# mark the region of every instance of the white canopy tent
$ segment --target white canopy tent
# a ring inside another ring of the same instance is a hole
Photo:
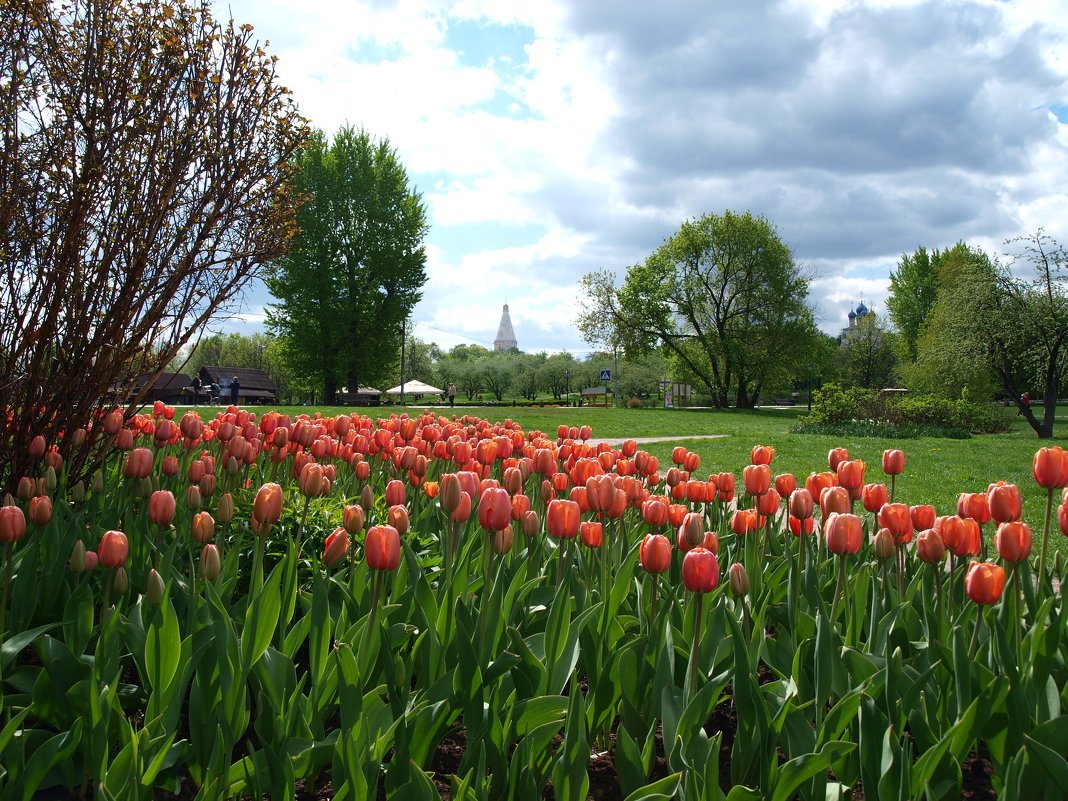
[[[443,393],[443,390],[417,380],[406,381],[403,386],[403,392],[406,394],[421,395],[439,395]],[[386,391],[386,394],[394,395],[398,395],[402,394],[402,387],[399,385]]]

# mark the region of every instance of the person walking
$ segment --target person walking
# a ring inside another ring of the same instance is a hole
[[[193,406],[199,406],[199,396],[201,391],[202,383],[198,374],[193,379],[192,383],[193,397]]]
[[[240,387],[240,383],[237,376],[234,376],[230,384],[230,400],[231,404],[236,405],[238,402]]]
[[[447,394],[449,402],[450,407],[454,407],[455,403],[456,387],[454,383],[450,382],[447,387]]]

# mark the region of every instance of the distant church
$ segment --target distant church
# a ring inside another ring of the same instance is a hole
[[[495,350],[504,352],[517,347],[517,339],[510,318],[508,305],[504,303],[502,317],[494,343]]]
[[[872,313],[862,300],[855,309],[851,309],[848,314],[848,322],[847,327],[841,329],[838,339],[842,342],[846,341],[858,327],[862,320]]]

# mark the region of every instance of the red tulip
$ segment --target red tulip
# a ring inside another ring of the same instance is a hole
[[[858,553],[862,542],[863,522],[859,516],[847,513],[833,513],[828,518],[825,525],[825,535],[828,551],[840,555],[854,554]]]
[[[963,518],[953,515],[937,516],[934,526],[934,530],[938,533],[946,548],[952,550],[956,548],[967,535],[966,525]]]
[[[398,530],[389,525],[376,525],[368,529],[365,541],[365,555],[368,566],[375,570],[395,570],[399,562],[400,550],[400,536]]]
[[[979,525],[983,525],[991,519],[988,497],[986,493],[961,493],[958,502],[958,516],[974,519]]]
[[[345,507],[343,513],[343,526],[348,534],[354,536],[363,530],[365,520],[363,508],[358,504],[352,504]]]
[[[702,546],[697,546],[688,552],[682,562],[682,577],[684,585],[689,591],[706,593],[715,589],[719,581],[720,571],[717,556]]]
[[[176,511],[176,503],[174,495],[169,490],[158,490],[150,496],[148,507],[148,518],[150,523],[157,525],[169,525],[173,519]]]
[[[599,522],[587,521],[583,521],[580,525],[580,534],[582,542],[588,547],[597,548],[601,546],[603,539],[603,524]]]
[[[770,465],[774,455],[774,448],[769,446],[757,445],[752,448],[751,453],[751,461],[752,465]]]
[[[30,499],[26,515],[32,524],[39,527],[47,525],[51,521],[53,513],[53,508],[51,498],[46,495],[34,497]]]
[[[687,450],[684,446],[676,446],[672,452],[672,462],[676,465],[681,465],[684,463]]]
[[[878,484],[873,483],[864,485],[861,496],[862,502],[864,507],[868,512],[877,513],[882,506],[889,502],[889,496],[888,491],[885,485],[880,483]]]
[[[864,482],[865,464],[862,460],[844,460],[838,463],[836,471],[839,485],[851,491],[856,490],[862,487]]]
[[[153,463],[153,456],[151,451],[147,448],[142,447],[131,450],[127,456],[123,468],[123,472],[126,477],[138,479],[147,477],[151,471]]]
[[[1028,558],[1032,549],[1032,533],[1029,526],[1025,523],[1017,521],[1012,521],[999,524],[995,537],[995,544],[1002,559],[1008,562],[1019,562]]]
[[[802,532],[807,535],[811,535],[814,530],[814,522],[812,517],[800,518],[790,515],[788,523],[791,533],[796,537],[801,536]]]
[[[806,479],[805,486],[808,491],[815,502],[819,502],[824,489],[837,485],[837,477],[836,473],[826,472],[819,473],[813,472]]]
[[[945,558],[946,547],[940,535],[933,529],[926,529],[917,534],[916,541],[917,554],[922,561],[929,563],[941,562]]]
[[[791,515],[799,519],[807,519],[812,517],[814,508],[813,498],[810,492],[806,489],[796,489],[789,495],[789,511]]]
[[[735,494],[736,478],[733,473],[722,472],[716,475],[717,497],[720,502],[728,503],[733,499]]]
[[[1064,503],[1058,506],[1057,514],[1058,524],[1062,533],[1068,536],[1068,505]]]
[[[954,554],[958,557],[971,556],[976,556],[980,553],[982,545],[980,526],[977,521],[971,518],[962,518],[964,525],[964,535],[957,545],[952,549]]]
[[[891,476],[900,474],[903,470],[906,462],[905,455],[901,450],[890,449],[883,452],[882,463],[884,473]]]
[[[323,560],[326,565],[332,566],[348,552],[350,545],[348,533],[344,527],[338,527],[325,539]]]
[[[935,508],[930,505],[917,505],[910,507],[910,516],[914,529],[918,531],[933,528],[937,515]]]
[[[470,517],[472,509],[472,498],[468,493],[461,491],[459,494],[459,500],[456,507],[449,515],[451,521],[457,523],[465,523]]]
[[[111,568],[123,566],[128,555],[128,543],[126,535],[122,531],[108,530],[102,537],[97,552],[100,564],[105,567]]]
[[[797,481],[795,475],[788,473],[776,475],[774,482],[774,488],[782,498],[789,498],[793,492],[797,489]]]
[[[553,537],[571,539],[577,536],[581,517],[581,511],[579,505],[572,500],[556,499],[549,503],[546,513],[546,521],[549,534]]]
[[[28,455],[34,460],[41,458],[45,453],[47,446],[45,439],[42,435],[37,435],[32,439],[28,448]]]
[[[846,488],[839,486],[832,486],[824,489],[821,494],[820,501],[820,505],[822,514],[825,519],[831,514],[836,513],[846,513],[850,512],[852,504],[849,492]]]
[[[745,467],[743,471],[743,478],[746,490],[750,495],[755,496],[761,495],[767,492],[770,487],[771,481],[771,473],[770,468],[766,462],[759,464],[753,464]]]
[[[1068,484],[1068,453],[1058,446],[1041,448],[1036,453],[1033,460],[1033,474],[1036,482],[1041,487],[1049,489],[1061,488]]]
[[[968,597],[977,604],[994,604],[1000,599],[1005,583],[1005,570],[994,563],[975,562],[969,568],[965,578],[965,587]]]
[[[488,531],[496,531],[501,530],[508,526],[511,518],[511,498],[506,490],[502,488],[487,487],[481,496],[478,505],[478,519],[481,526]]]
[[[731,527],[733,532],[738,535],[744,535],[753,533],[757,531],[759,527],[759,520],[757,512],[754,509],[736,510],[731,517]]]
[[[849,460],[849,453],[847,449],[843,447],[835,447],[829,451],[827,459],[829,467],[832,472],[837,472],[838,465],[842,462]]]
[[[671,546],[667,538],[658,534],[648,534],[643,539],[640,546],[640,561],[642,566],[647,572],[655,574],[663,573],[669,568],[671,560]]]
[[[1019,519],[1022,512],[1022,499],[1019,489],[1016,485],[1003,482],[997,482],[989,487],[987,495],[991,518],[1000,523],[1015,521]]]
[[[409,517],[407,508],[402,505],[395,505],[388,508],[387,513],[387,524],[397,529],[398,534],[402,536],[406,534],[409,528]]]
[[[650,499],[643,502],[641,508],[644,521],[651,527],[658,528],[664,526],[667,520],[668,509],[668,505],[660,500]]]
[[[406,501],[406,489],[404,483],[399,480],[393,479],[386,484],[385,493],[386,506],[403,505]]]
[[[880,526],[889,529],[898,544],[904,544],[910,542],[914,531],[909,508],[905,503],[887,503],[877,512],[877,521]]]
[[[19,506],[9,505],[0,507],[0,542],[15,542],[20,540],[26,535],[26,516]]]
[[[771,487],[768,491],[759,497],[758,508],[762,515],[771,516],[777,514],[781,502],[781,498],[778,492]]]

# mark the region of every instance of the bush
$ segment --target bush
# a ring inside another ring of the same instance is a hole
[[[1003,408],[971,402],[965,397],[953,400],[937,395],[902,396],[860,388],[845,388],[837,384],[830,383],[814,393],[812,413],[800,419],[795,431],[803,433],[846,434],[857,436],[884,436],[905,437],[934,436],[960,438],[973,434],[998,433],[1011,429],[1012,419]]]

